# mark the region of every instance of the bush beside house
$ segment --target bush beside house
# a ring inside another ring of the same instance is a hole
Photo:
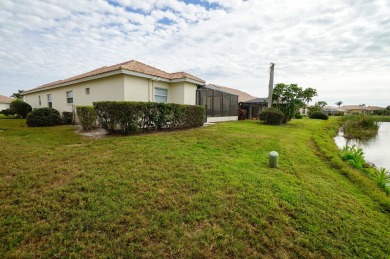
[[[99,123],[109,134],[132,134],[141,132],[145,132],[153,130],[172,130],[193,128],[202,126],[204,121],[205,107],[201,106],[175,104],[171,103],[137,102],[123,102],[106,101],[102,102],[93,102]]]
[[[264,121],[265,124],[275,125],[279,125],[283,123],[285,117],[284,113],[279,110],[275,108],[268,108],[259,114],[258,117],[260,121]]]
[[[60,125],[61,123],[61,117],[60,113],[56,110],[55,109],[46,107],[47,108],[42,108],[36,109],[28,114],[26,120],[27,125],[30,127],[43,127]]]
[[[87,131],[92,129],[96,127],[97,117],[95,110],[93,106],[77,106],[76,108],[77,116],[78,120],[82,127],[82,129]]]
[[[309,117],[312,119],[317,119],[328,120],[329,116],[328,118],[328,115],[320,111],[316,111],[312,113]]]

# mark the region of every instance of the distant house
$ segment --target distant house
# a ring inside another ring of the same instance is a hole
[[[357,105],[345,105],[341,107],[344,111],[345,109],[345,114],[368,114],[371,112],[366,108],[368,107]]]
[[[10,107],[10,103],[15,99],[13,98],[1,95],[0,96],[0,111],[3,110],[9,109]]]
[[[344,115],[346,112],[346,110],[342,108],[330,106],[324,106],[322,109],[322,111],[330,115],[337,115],[339,114]]]
[[[367,108],[370,114],[376,114],[380,111],[384,110],[387,108],[376,106],[368,106]]]

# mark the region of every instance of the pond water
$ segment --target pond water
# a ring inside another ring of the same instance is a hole
[[[361,140],[353,139],[349,140],[344,138],[342,132],[341,132],[335,137],[335,141],[338,147],[341,148],[346,145],[350,146],[355,145],[362,148],[364,152],[366,161],[372,163],[377,167],[382,167],[386,168],[390,170],[390,122],[381,122],[377,136],[373,138],[366,140]]]

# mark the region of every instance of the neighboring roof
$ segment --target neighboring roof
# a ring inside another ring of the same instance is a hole
[[[0,96],[0,103],[10,103],[15,99],[13,98],[1,95]]]
[[[330,106],[324,106],[322,109],[322,110],[327,111],[338,111],[343,112],[347,110],[338,107]]]
[[[355,105],[345,105],[341,107],[342,109],[347,110],[367,110],[367,107],[363,106]]]
[[[187,73],[181,72],[169,73],[145,64],[134,60],[130,60],[122,63],[110,66],[104,66],[91,71],[62,80],[60,80],[39,86],[35,88],[25,91],[24,94],[31,92],[34,92],[46,89],[47,88],[53,88],[80,82],[80,80],[84,79],[84,81],[95,79],[95,76],[101,75],[102,78],[106,74],[106,76],[112,75],[112,72],[117,72],[116,74],[124,73],[125,74],[141,75],[145,75],[145,77],[156,77],[160,79],[166,79],[167,82],[172,81],[189,79],[199,83],[205,84],[205,81],[197,77]],[[128,72],[135,72],[131,73]]]
[[[218,90],[229,93],[234,95],[238,95],[238,102],[245,102],[257,98],[245,92],[241,91],[237,89],[221,86],[213,84],[207,84],[206,87],[211,89]]]
[[[371,111],[377,111],[386,109],[387,108],[376,106],[368,106],[367,109]]]
[[[242,103],[249,104],[262,104],[266,103],[267,105],[268,99],[269,98],[257,98],[250,100],[249,100]]]

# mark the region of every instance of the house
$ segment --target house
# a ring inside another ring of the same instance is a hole
[[[76,105],[91,105],[96,101],[122,101],[165,102],[196,105],[196,92],[198,85],[204,85],[205,81],[188,73],[183,72],[169,73],[134,60],[122,63],[99,68],[86,73],[75,76],[43,85],[23,92],[26,102],[30,104],[33,108],[50,107],[54,108],[61,112],[66,111],[72,111]]]
[[[378,114],[378,112],[386,109],[387,108],[376,106],[368,106],[367,109],[369,112],[369,114]]]
[[[346,111],[347,110],[338,107],[328,106],[324,106],[321,110],[329,115],[344,115]]]
[[[0,111],[5,110],[10,108],[10,103],[14,100],[13,98],[1,95],[0,96]]]
[[[371,112],[366,108],[368,107],[357,105],[345,105],[340,108],[344,110],[345,110],[345,114],[368,114]]]

